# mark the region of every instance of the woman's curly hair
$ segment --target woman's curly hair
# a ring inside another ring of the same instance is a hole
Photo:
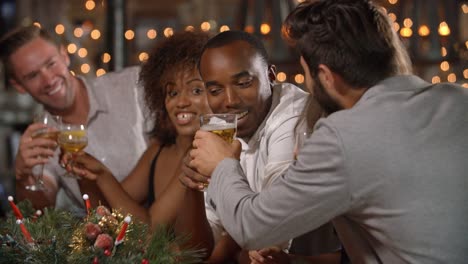
[[[190,72],[197,69],[197,64],[202,52],[203,47],[210,37],[207,33],[199,32],[184,31],[175,34],[168,38],[156,43],[148,59],[143,65],[140,73],[139,80],[144,89],[145,98],[145,102],[150,111],[154,121],[154,126],[150,132],[150,136],[165,144],[171,144],[175,143],[176,133],[175,129],[169,118],[168,114],[165,107],[166,90],[164,86],[165,81],[170,77],[186,72]]]

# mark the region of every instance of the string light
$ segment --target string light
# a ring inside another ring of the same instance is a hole
[[[423,37],[425,37],[429,35],[430,34],[430,30],[428,26],[426,25],[421,25],[418,30],[418,34]]]
[[[60,24],[57,24],[55,28],[55,32],[59,35],[62,35],[64,33],[65,29],[64,25]]]
[[[407,38],[411,37],[413,33],[411,29],[412,28],[405,27],[401,28],[400,33],[400,35],[403,37],[407,37]]]
[[[447,61],[442,61],[440,65],[440,69],[443,71],[448,71],[450,68],[449,62]]]
[[[173,29],[170,27],[166,27],[168,28],[165,28],[163,32],[164,32],[164,36],[167,38],[173,35],[174,33]]]
[[[42,25],[38,22],[34,22],[33,25],[38,27],[41,28],[42,28]]]
[[[101,68],[96,71],[96,76],[98,77],[103,75],[107,73],[106,72],[104,69]]]
[[[443,22],[441,22],[439,26],[438,31],[441,36],[446,36],[450,35],[450,29],[448,25],[444,20]]]
[[[94,9],[96,5],[94,1],[90,0],[88,0],[87,2],[86,0],[85,7],[86,9],[90,11]]]
[[[229,31],[230,30],[229,26],[226,25],[222,25],[219,30],[219,32]]]
[[[422,37],[428,37],[432,32],[428,25],[424,24],[418,25],[418,22],[413,22],[411,18],[405,18],[399,25],[396,13],[390,12],[394,7],[386,7],[390,10],[384,9],[393,25],[394,30],[399,33],[402,37],[407,38],[411,37],[414,29],[415,33]],[[93,29],[94,25],[91,21],[84,21],[82,25],[73,30],[73,35],[78,38],[84,37],[82,36],[90,33],[90,38],[96,40],[100,39],[102,33],[97,29]],[[165,37],[171,37],[174,33],[174,28],[168,27],[159,32],[153,28],[147,30],[146,35],[148,39],[155,39],[162,31]],[[247,25],[244,29],[246,32],[253,33],[257,30],[263,35],[267,35],[271,33],[272,27],[267,23],[262,23],[259,28],[255,28],[251,25]],[[66,46],[69,54],[73,54],[77,53],[78,57],[84,58],[89,54],[86,48],[78,48],[76,44],[72,43]],[[201,31],[217,30],[217,21],[203,21],[200,25]],[[444,21],[439,23],[438,32],[439,36],[448,36],[451,32],[449,25]],[[94,0],[87,0],[84,7],[88,10],[94,10],[98,4],[104,5],[104,1],[97,2]],[[130,41],[135,39],[135,31],[129,28],[124,35],[125,39]],[[63,35],[66,31],[64,24],[57,24],[55,27],[56,34]],[[299,84],[305,83],[304,76],[300,74],[293,75],[288,78],[294,77],[294,81]],[[440,69],[445,72],[449,71],[451,66],[447,60],[440,63]],[[276,79],[280,82],[287,81],[287,74],[283,72],[279,72]],[[111,59],[110,53],[104,53],[101,57],[102,63],[109,63]],[[91,66],[86,63],[80,66],[81,73],[87,73],[91,70]],[[140,52],[137,59],[142,62],[148,59],[148,52]],[[446,57],[448,52],[446,47],[440,47],[440,53],[442,57]],[[455,80],[456,82],[457,77],[455,73],[452,73],[447,76],[448,81]],[[463,13],[468,13],[468,4],[459,5]],[[230,30],[229,25],[220,25],[219,32]],[[96,76],[101,76],[107,72],[101,68],[96,70]],[[189,25],[185,27],[186,32],[195,30],[195,26]],[[433,76],[431,82],[441,82],[440,76]],[[468,69],[463,70],[463,77],[468,80]],[[396,0],[388,0],[388,4],[395,5],[400,1]],[[34,25],[41,27],[40,22],[34,22]],[[463,42],[468,50],[468,41]],[[299,3],[305,0],[295,0]],[[24,18],[23,22],[27,20],[31,18]],[[418,27],[412,29],[413,24]],[[91,22],[88,24],[85,22]]]
[[[283,72],[278,72],[277,76],[276,77],[277,81],[282,82],[286,81],[287,77],[287,75]]]
[[[85,63],[81,65],[80,69],[82,73],[87,74],[90,70],[90,65],[86,63]]]
[[[78,51],[78,56],[82,58],[86,57],[88,53],[87,49],[85,48],[80,48]]]
[[[204,31],[208,31],[212,28],[211,27],[210,23],[205,21],[206,22],[202,22],[200,26],[201,30]]]
[[[271,29],[270,25],[266,23],[262,23],[264,24],[261,24],[260,28],[260,32],[264,35],[268,35],[266,34],[270,33]]]
[[[93,29],[90,34],[91,38],[95,40],[99,39],[101,35],[100,31],[97,29]]]
[[[124,35],[127,40],[131,40],[134,39],[135,35],[134,31],[130,29],[126,31]]]
[[[447,55],[447,49],[445,47],[441,47],[441,53],[442,57],[448,56]]]
[[[141,52],[138,57],[140,62],[143,62],[147,60],[149,56],[147,52]]]
[[[462,11],[464,14],[468,14],[468,5],[467,4],[463,4],[461,7]]]
[[[155,39],[157,36],[157,31],[154,29],[149,29],[147,32],[147,37],[150,39]]]
[[[388,13],[388,16],[392,22],[396,22],[397,17],[396,16],[394,13]]]
[[[82,37],[83,33],[83,29],[79,27],[77,28],[75,28],[74,31],[74,36],[78,38]]]
[[[409,18],[405,18],[403,22],[403,25],[408,28],[411,28],[413,24],[413,21]]]
[[[102,56],[102,62],[105,63],[106,63],[110,62],[111,58],[111,55],[108,53],[104,53]]]
[[[454,73],[450,73],[447,77],[448,82],[455,83],[457,79],[456,74]]]
[[[72,43],[71,43],[67,45],[67,50],[69,54],[73,54],[77,51],[77,47],[76,44]]]
[[[297,84],[301,84],[304,83],[304,79],[305,79],[303,74],[296,74],[294,78],[294,79]]]

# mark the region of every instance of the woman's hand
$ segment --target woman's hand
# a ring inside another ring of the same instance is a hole
[[[279,248],[277,247],[268,247],[270,248],[266,248],[259,250],[257,250],[249,251],[249,257],[251,261],[252,264],[262,263],[269,264],[289,264],[290,260],[289,255]]]
[[[98,181],[101,177],[110,176],[112,177],[112,174],[108,168],[101,162],[94,157],[89,154],[85,152],[80,152],[75,154],[67,153],[63,154],[61,160],[61,164],[67,164],[66,167],[67,171],[74,173],[74,174],[85,178],[90,180],[94,180]]]
[[[199,173],[187,165],[190,163],[191,159],[190,155],[188,154],[183,158],[183,163],[181,167],[182,171],[183,172],[179,174],[179,181],[185,186],[192,189],[196,190],[201,191],[208,185],[210,178],[209,176],[206,176]]]

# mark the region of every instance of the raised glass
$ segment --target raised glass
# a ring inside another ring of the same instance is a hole
[[[60,133],[59,133],[57,142],[63,152],[72,154],[72,157],[68,165],[73,167],[73,155],[84,149],[88,145],[87,127],[83,124],[67,124],[63,123],[61,127]],[[67,173],[66,176],[76,178],[80,178],[72,173]]]
[[[37,130],[33,133],[32,138],[43,138],[50,139],[56,141],[59,133],[59,128],[61,124],[61,117],[56,115],[52,115],[49,113],[44,111],[34,116],[34,123],[40,123],[46,125],[47,127]],[[25,186],[26,189],[32,191],[45,191],[46,189],[44,185],[43,177],[44,163],[33,166],[32,170],[32,174],[34,179],[34,183],[30,185]]]

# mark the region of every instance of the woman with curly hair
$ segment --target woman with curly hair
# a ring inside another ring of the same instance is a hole
[[[199,118],[201,114],[211,112],[206,98],[204,84],[199,74],[197,65],[203,46],[209,37],[206,33],[186,32],[180,32],[156,44],[147,61],[142,67],[140,74],[140,81],[144,89],[146,103],[151,113],[154,117],[154,126],[150,133],[153,142],[142,156],[134,169],[122,183],[117,182],[109,169],[89,154],[79,155],[74,162],[73,172],[88,179],[95,180],[110,205],[114,208],[121,208],[124,213],[129,213],[143,222],[151,223],[153,229],[160,225],[169,226],[179,234],[188,234],[190,238],[190,244],[205,248],[210,252],[213,242],[204,240],[212,235],[201,234],[199,230],[209,230],[209,225],[204,217],[205,211],[203,193],[186,188],[179,182],[178,177],[183,159],[191,145],[195,133],[199,128]],[[208,228],[199,228],[205,224]]]

